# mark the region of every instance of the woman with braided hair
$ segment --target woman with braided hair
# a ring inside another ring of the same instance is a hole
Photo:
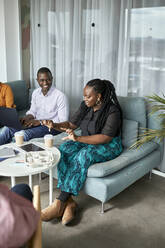
[[[120,155],[122,151],[122,146],[120,134],[121,134],[122,118],[122,111],[117,98],[113,84],[110,81],[97,79],[93,79],[86,84],[83,94],[84,96],[84,100],[81,104],[78,110],[70,120],[69,122],[55,123],[49,120],[42,121],[43,125],[45,125],[49,128],[53,128],[60,131],[64,131],[69,135],[63,140],[70,140],[60,145],[61,159],[57,167],[58,171],[58,183],[57,187],[61,189],[61,192],[58,198],[48,207],[42,211],[41,216],[43,221],[48,221],[54,218],[62,217],[62,224],[67,225],[74,217],[75,211],[77,204],[72,198],[72,195],[76,196],[82,188],[86,180],[88,168],[93,164],[96,163],[108,161],[113,159]],[[79,126],[81,130],[81,136],[77,136],[74,131]]]

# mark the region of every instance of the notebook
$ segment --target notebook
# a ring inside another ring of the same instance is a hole
[[[5,148],[1,148],[0,151],[0,158],[7,158],[16,156],[16,154],[14,150],[15,149],[13,149],[9,147],[3,147]]]
[[[28,127],[23,126],[20,121],[18,115],[18,114],[15,108],[12,108],[0,107],[0,124],[1,126],[5,126],[17,129],[18,130],[24,129]]]
[[[0,149],[0,162],[4,160],[9,158],[14,157],[19,153],[19,151],[9,147],[4,147]]]

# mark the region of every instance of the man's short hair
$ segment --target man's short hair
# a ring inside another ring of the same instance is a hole
[[[50,70],[46,67],[42,67],[38,70],[37,74],[37,78],[40,73],[45,73],[49,74],[49,75],[52,79],[52,74]]]

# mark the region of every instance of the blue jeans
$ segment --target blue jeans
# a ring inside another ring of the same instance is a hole
[[[11,188],[11,192],[12,191],[23,197],[24,197],[32,202],[33,198],[33,196],[32,192],[30,188],[27,184],[19,184],[15,185],[15,186]]]
[[[24,141],[29,141],[31,139],[36,138],[40,138],[45,136],[43,135],[49,134],[56,135],[60,133],[61,132],[54,130],[56,129],[51,129],[50,133],[48,127],[40,125],[41,126],[34,127],[27,129],[23,130],[24,134]],[[0,145],[6,144],[11,142],[13,137],[14,137],[15,132],[19,131],[13,128],[4,127],[0,133]]]

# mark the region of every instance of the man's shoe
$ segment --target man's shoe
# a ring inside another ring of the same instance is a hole
[[[41,211],[41,217],[42,221],[47,221],[51,220],[55,218],[62,217],[63,214],[66,206],[67,202],[65,203],[59,200],[60,199],[55,199],[55,201],[49,206]]]
[[[73,220],[75,216],[75,212],[77,207],[77,203],[70,197],[67,201],[67,202],[64,212],[62,219],[62,223],[63,225],[67,225],[69,223]]]

